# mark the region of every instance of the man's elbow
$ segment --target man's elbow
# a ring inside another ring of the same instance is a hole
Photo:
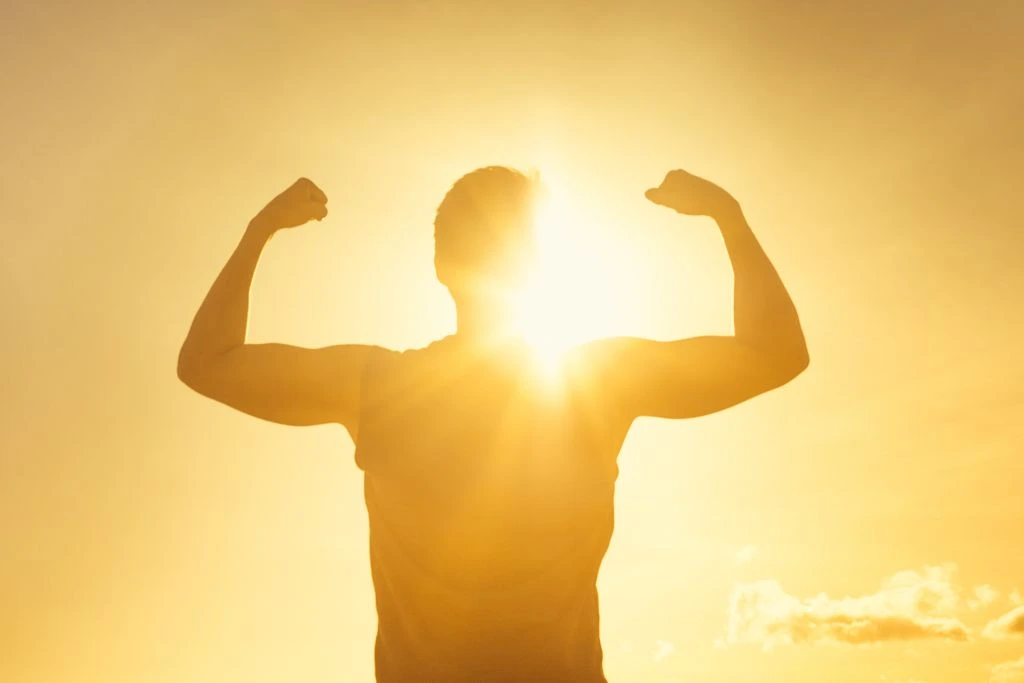
[[[810,361],[809,352],[805,343],[801,344],[794,356],[794,366],[796,369],[796,374],[798,375],[805,371],[809,366]]]
[[[186,385],[191,387],[195,381],[196,375],[196,371],[194,361],[183,354],[178,355],[176,370],[177,378]]]
[[[800,347],[786,354],[779,362],[778,368],[781,375],[784,377],[783,384],[787,383],[803,373],[809,366],[809,354],[805,345],[801,345]]]
[[[783,351],[777,350],[762,357],[762,366],[765,372],[764,381],[767,390],[775,389],[787,384],[805,371],[809,365],[809,357],[806,347],[799,347]]]
[[[187,348],[183,347],[179,353],[177,360],[176,373],[179,380],[187,386],[202,393],[200,388],[203,384],[203,364],[200,358],[193,353],[190,353]]]

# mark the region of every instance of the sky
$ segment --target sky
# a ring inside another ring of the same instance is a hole
[[[1020,359],[1024,281],[1024,125],[1024,4],[1014,2],[777,0],[490,3],[452,0],[241,3],[7,0],[0,7],[0,226],[5,244],[0,259],[0,681],[35,682],[371,681],[375,624],[360,473],[341,427],[290,428],[257,421],[189,392],[174,376],[175,358],[196,307],[253,214],[298,176],[312,177],[331,197],[328,220],[275,238],[261,262],[252,293],[251,339],[315,346],[349,341],[415,348],[454,330],[454,307],[432,272],[432,214],[448,186],[463,173],[490,163],[536,169],[564,199],[573,264],[563,298],[589,291],[566,316],[584,335],[627,334],[666,339],[731,330],[731,273],[714,224],[661,212],[642,196],[673,167],[706,176],[734,193],[797,303],[810,348],[811,367],[789,386],[725,412],[691,421],[639,421],[620,454],[616,531],[599,580],[606,675],[616,681],[978,683],[1024,682],[1024,364]]]

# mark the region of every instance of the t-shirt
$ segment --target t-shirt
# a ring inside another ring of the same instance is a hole
[[[480,352],[453,336],[421,349],[399,352],[376,348],[369,355],[363,380],[361,411],[355,458],[363,473],[370,532],[370,558],[378,618],[375,660],[378,683],[545,682],[604,683],[596,579],[613,531],[613,495],[618,470],[616,459],[630,423],[601,392],[600,381],[580,362],[565,362],[556,373],[536,360],[521,344]]]

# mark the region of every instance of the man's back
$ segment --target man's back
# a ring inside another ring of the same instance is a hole
[[[370,524],[371,563],[379,617],[376,657],[378,681],[604,681],[595,580],[612,533],[616,457],[629,423],[592,390],[584,367],[568,365],[562,373],[545,375],[522,346],[509,346],[499,351],[475,352],[452,336],[423,349],[399,353],[377,349],[367,359],[355,460],[365,473],[365,494]]]

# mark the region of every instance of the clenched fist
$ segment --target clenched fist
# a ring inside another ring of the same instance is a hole
[[[736,200],[727,192],[716,184],[682,170],[674,170],[667,173],[660,186],[645,191],[645,197],[653,203],[668,207],[684,215],[719,217],[739,207]]]
[[[308,178],[301,178],[268,203],[253,220],[266,229],[275,230],[300,226],[312,220],[322,220],[327,214],[327,195]]]

